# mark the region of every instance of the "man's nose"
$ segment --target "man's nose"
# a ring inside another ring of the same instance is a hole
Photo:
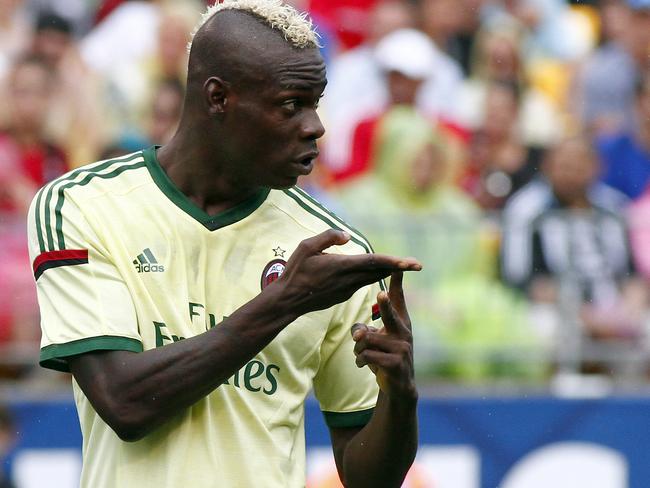
[[[301,137],[305,139],[314,140],[321,138],[325,134],[325,129],[316,110],[312,110],[307,116],[306,114],[301,127]]]

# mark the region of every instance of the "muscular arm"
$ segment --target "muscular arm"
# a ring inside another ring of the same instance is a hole
[[[358,323],[353,328],[353,337],[356,343],[357,365],[361,367],[367,365],[374,371],[381,389],[376,407],[369,423],[361,429],[330,429],[335,458],[339,474],[346,487],[353,488],[371,487],[376,488],[395,488],[401,485],[415,457],[418,440],[416,407],[418,396],[414,381],[411,331],[401,286],[401,273],[395,273],[391,282],[389,294],[380,293],[379,300],[384,328],[378,331]]]
[[[211,392],[267,345],[277,334],[298,317],[308,312],[327,308],[348,298],[359,288],[386,276],[396,269],[420,269],[415,261],[377,255],[342,256],[321,252],[331,246],[344,244],[350,237],[342,232],[328,231],[300,244],[289,261],[282,277],[216,327],[200,335],[159,348],[139,353],[120,351],[94,352],[68,358],[70,369],[79,385],[97,412],[118,435],[122,440],[133,441],[138,440]]]

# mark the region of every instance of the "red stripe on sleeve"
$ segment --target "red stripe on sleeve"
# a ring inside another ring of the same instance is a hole
[[[58,250],[41,253],[40,255],[36,257],[33,263],[33,268],[35,274],[39,267],[46,263],[51,261],[68,260],[88,260],[88,249],[82,249],[80,250]]]

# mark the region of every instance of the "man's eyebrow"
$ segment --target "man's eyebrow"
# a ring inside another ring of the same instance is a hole
[[[315,83],[311,81],[301,80],[293,80],[289,81],[284,81],[279,84],[283,90],[311,90],[322,85],[324,89],[327,82],[326,81]]]

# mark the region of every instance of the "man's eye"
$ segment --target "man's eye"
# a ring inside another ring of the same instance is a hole
[[[298,104],[297,100],[288,100],[282,104],[283,108],[288,112],[293,113],[297,111],[298,109]]]

